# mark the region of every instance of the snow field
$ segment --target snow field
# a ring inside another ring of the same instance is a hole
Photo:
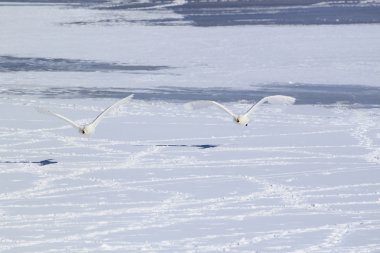
[[[102,122],[93,138],[83,138],[60,121],[34,111],[33,106],[43,104],[68,115],[78,115],[78,119],[96,114],[111,100],[34,100],[16,98],[1,101],[1,113],[14,112],[2,119],[0,138],[2,186],[1,201],[1,251],[6,252],[35,252],[48,249],[52,252],[73,251],[82,252],[145,250],[149,252],[172,251],[203,252],[227,251],[234,252],[330,252],[334,251],[375,252],[380,248],[376,235],[379,231],[379,170],[378,109],[355,109],[339,106],[326,107],[322,106],[298,105],[289,107],[267,106],[258,113],[248,128],[236,126],[220,110],[185,111],[181,104],[135,100]],[[58,163],[42,166],[34,162],[52,158]],[[249,104],[230,104],[235,111],[245,107]],[[87,104],[98,104],[92,107]]]
[[[235,90],[260,97],[262,86],[274,87],[289,84],[286,96],[299,84],[325,87],[342,85],[342,95],[350,85],[379,87],[380,40],[379,25],[191,27],[182,23],[171,26],[151,26],[142,20],[179,16],[167,10],[146,10],[110,11],[68,7],[63,5],[3,4],[0,9],[0,252],[295,252],[380,252],[380,200],[379,166],[380,160],[380,112],[377,104],[310,103],[303,96],[304,103],[286,107],[268,105],[259,110],[248,127],[239,127],[215,107],[194,112],[183,109],[183,103],[208,95],[214,100],[213,91],[218,91],[218,99],[234,111],[246,111],[256,98],[239,98]],[[107,117],[98,127],[94,137],[84,139],[75,130],[58,119],[37,113],[34,107],[45,107],[83,123],[91,119],[129,90],[138,90],[135,100]],[[163,95],[152,99],[152,92],[162,91]]]

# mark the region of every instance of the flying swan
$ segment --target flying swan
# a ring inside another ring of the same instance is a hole
[[[293,97],[281,95],[275,95],[273,96],[268,96],[263,98],[258,102],[255,104],[244,114],[237,115],[223,105],[217,102],[209,100],[203,100],[193,101],[185,104],[185,108],[190,109],[198,109],[214,105],[218,107],[226,112],[233,117],[233,121],[238,124],[244,126],[248,126],[248,124],[250,120],[249,115],[257,110],[260,106],[266,102],[272,104],[286,104],[290,105],[295,103],[296,99]]]
[[[90,135],[94,134],[97,126],[101,121],[107,113],[123,104],[127,103],[133,98],[134,94],[132,94],[120,100],[110,106],[101,113],[90,123],[83,125],[79,125],[73,121],[64,116],[61,115],[53,112],[44,108],[36,108],[38,112],[51,114],[69,123],[73,127],[78,129],[80,134],[89,136]]]

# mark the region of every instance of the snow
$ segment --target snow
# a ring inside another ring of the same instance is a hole
[[[185,110],[183,103],[209,96],[235,111],[245,111],[267,91],[256,87],[282,88],[283,93],[291,93],[301,84],[346,90],[349,85],[361,85],[356,92],[346,96],[362,96],[360,87],[371,87],[376,91],[379,85],[380,41],[379,25],[299,26],[244,26],[224,27],[158,26],[128,22],[105,24],[97,22],[79,25],[71,23],[83,20],[101,20],[112,14],[108,11],[69,7],[62,5],[3,5],[0,10],[0,252],[287,252],[380,252],[380,169],[380,109],[374,98],[371,104],[315,103],[303,93],[297,93],[301,102],[291,106],[265,105],[253,115],[249,127],[236,126],[219,108],[209,108],[194,112]],[[117,110],[102,121],[93,137],[81,137],[75,129],[56,118],[37,112],[35,107],[45,107],[79,122],[88,122],[116,100],[137,90],[134,101]],[[148,16],[161,15],[169,10],[130,10],[111,13],[124,16],[135,13]]]

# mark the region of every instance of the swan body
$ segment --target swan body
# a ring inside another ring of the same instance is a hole
[[[134,95],[132,94],[120,100],[110,106],[98,115],[93,121],[89,123],[84,125],[80,125],[76,123],[70,119],[64,116],[46,109],[42,108],[37,108],[38,112],[50,114],[61,119],[65,121],[78,130],[80,134],[87,136],[94,134],[97,126],[101,121],[107,113],[120,106],[123,104],[127,103],[132,99]]]
[[[249,121],[250,121],[249,117],[246,115],[238,115],[238,116],[233,118],[234,122],[240,125],[244,126],[248,126]]]
[[[234,122],[238,124],[243,126],[247,126],[250,121],[249,115],[254,112],[264,103],[277,104],[294,104],[296,100],[294,97],[287,96],[281,95],[275,95],[273,96],[268,96],[261,99],[260,101],[253,105],[251,107],[248,111],[243,114],[236,114],[223,105],[215,101],[207,100],[203,100],[193,101],[185,104],[185,108],[192,109],[197,109],[210,106],[216,106],[232,116]]]

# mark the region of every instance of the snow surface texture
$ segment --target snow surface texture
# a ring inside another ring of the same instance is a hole
[[[380,102],[372,94],[379,94],[380,54],[380,25],[324,26],[242,26],[231,27],[151,26],[138,22],[77,25],[72,22],[101,20],[118,15],[125,19],[138,20],[178,14],[168,10],[152,11],[132,10],[116,12],[52,5],[4,4],[0,9],[0,252],[298,252],[380,252]],[[194,112],[183,110],[183,103],[198,99],[210,99],[222,102],[235,111],[243,111],[259,98],[278,91],[286,95],[296,95],[297,103],[293,106],[266,105],[254,114],[249,127],[236,127],[217,107]],[[79,137],[67,124],[35,112],[34,107],[45,107],[83,122],[90,120],[119,98],[131,93],[137,94],[132,102],[109,115],[92,138]]]

